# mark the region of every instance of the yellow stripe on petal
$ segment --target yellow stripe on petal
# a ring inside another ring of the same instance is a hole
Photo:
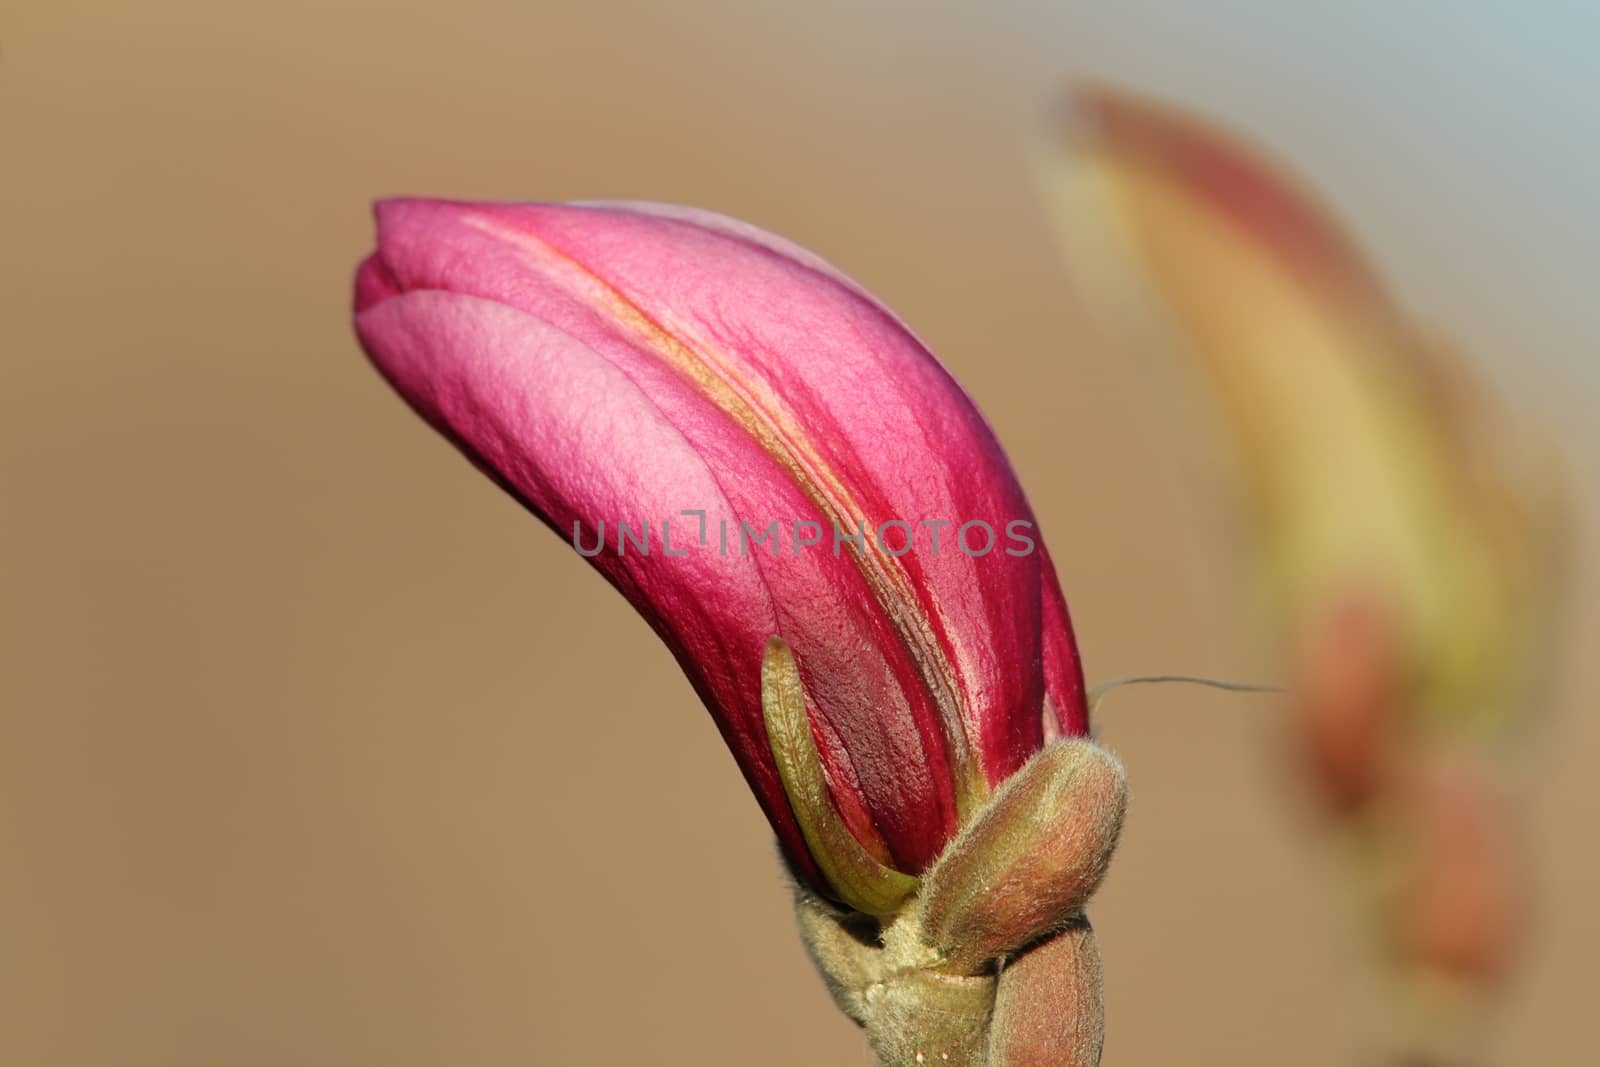
[[[772,637],[767,644],[762,665],[762,704],[768,739],[787,796],[813,858],[842,901],[854,909],[875,916],[891,916],[918,887],[918,879],[877,862],[854,837],[834,807],[806,708],[802,681],[791,649],[780,637]]]

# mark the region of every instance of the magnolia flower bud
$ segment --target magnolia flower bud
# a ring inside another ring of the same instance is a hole
[[[757,228],[707,212],[659,204],[516,204],[407,199],[378,204],[378,248],[357,269],[355,328],[373,363],[417,412],[579,550],[635,606],[672,650],[720,728],[798,876],[822,896],[875,910],[890,909],[972,813],[1046,741],[1088,733],[1083,682],[1067,608],[1028,502],[997,440],[970,398],[909,329],[868,293],[817,257]],[[790,649],[784,741],[773,744],[765,647],[774,634]],[[837,885],[811,850],[825,832]],[[801,781],[778,766],[786,756],[809,760]],[[850,870],[882,883],[865,896]],[[821,831],[824,811],[844,832]]]
[[[1371,263],[1316,194],[1255,146],[1214,123],[1166,105],[1108,89],[1074,93],[1046,177],[1077,272],[1091,301],[1137,338],[1185,355],[1214,395],[1238,455],[1260,589],[1268,594],[1271,627],[1289,649],[1295,733],[1314,789],[1349,848],[1352,877],[1369,909],[1383,1022],[1373,1028],[1395,1062],[1413,1062],[1406,1048],[1471,1047],[1518,936],[1519,880],[1512,805],[1504,788],[1548,671],[1565,555],[1566,504],[1546,455],[1484,397],[1464,361],[1394,300]]]
[[[973,974],[989,962],[1022,948],[1076,917],[1103,879],[1119,835],[1127,801],[1126,784],[1120,762],[1089,741],[1065,739],[1042,750],[1000,789],[987,808],[959,834],[924,879],[923,920],[928,938],[943,956],[947,970]]]
[[[988,1067],[1095,1067],[1100,1061],[1103,1033],[1102,978],[1100,958],[1092,929],[1086,920],[1079,920],[1009,962],[998,978],[995,1006],[991,1024]]]
[[[354,322],[370,359],[413,408],[522,503],[563,534],[633,604],[670,648],[711,713],[769,820],[797,881],[801,933],[841,1008],[864,1026],[885,1067],[982,1067],[996,979],[981,966],[1068,921],[1101,878],[1121,814],[1121,770],[1086,742],[1088,714],[1077,650],[1064,598],[1020,484],[976,405],[904,324],[857,285],[811,254],[746,224],[694,209],[648,204],[498,204],[399,199],[378,205],[378,247],[356,272]],[[923,925],[919,876],[950,853],[939,887],[937,938]]]
[[[1268,594],[1275,630],[1303,651],[1355,596],[1378,594],[1387,649],[1357,669],[1399,672],[1407,685],[1405,715],[1419,729],[1488,737],[1509,735],[1526,717],[1526,704],[1546,663],[1548,620],[1561,561],[1565,510],[1560,483],[1524,431],[1482,402],[1465,362],[1409,316],[1384,286],[1375,267],[1315,193],[1260,149],[1213,122],[1161,103],[1110,90],[1086,89],[1071,98],[1046,176],[1074,267],[1092,304],[1129,335],[1184,354],[1214,397],[1235,448],[1261,589]],[[1360,717],[1376,713],[1364,698],[1348,705]]]

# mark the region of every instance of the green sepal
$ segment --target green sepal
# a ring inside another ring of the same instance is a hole
[[[762,707],[769,742],[784,789],[813,859],[841,901],[857,911],[880,917],[894,915],[918,887],[918,879],[882,864],[865,850],[843,821],[832,803],[819,752],[812,734],[801,679],[791,648],[780,637],[769,638],[762,663]]]

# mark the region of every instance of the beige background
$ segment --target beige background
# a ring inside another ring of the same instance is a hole
[[[551,199],[632,196],[696,203],[750,219],[814,247],[885,296],[959,373],[1000,431],[1051,535],[1093,679],[1156,669],[1261,677],[1203,430],[1168,372],[1097,340],[1073,301],[1032,199],[1022,150],[1037,103],[1062,73],[1094,73],[1195,100],[1282,142],[1361,223],[1405,292],[1458,331],[1568,441],[1587,492],[1595,443],[1591,307],[1572,300],[1595,223],[1554,60],[1527,59],[1547,82],[1509,78],[1524,61],[1485,23],[1320,26],[1219,4],[1213,22],[1099,5],[1006,5],[984,18],[954,9],[678,5],[542,9],[537,5],[35,3],[0,11],[3,410],[0,450],[0,1062],[19,1065],[868,1064],[858,1034],[832,1010],[796,944],[764,823],[671,658],[597,577],[409,416],[364,363],[347,328],[348,272],[369,243],[368,199],[389,192]],[[1273,708],[1261,699],[1170,689],[1119,694],[1103,736],[1127,761],[1137,795],[1124,848],[1094,913],[1107,959],[1111,1066],[1339,1062],[1341,934],[1307,820],[1277,770]],[[1593,582],[1576,594],[1580,627],[1532,807],[1540,895],[1536,944],[1507,1019],[1507,1063],[1593,1063],[1592,983],[1600,939],[1594,824],[1600,721],[1576,694],[1595,691]],[[1509,84],[1548,93],[1463,117],[1457,111]]]

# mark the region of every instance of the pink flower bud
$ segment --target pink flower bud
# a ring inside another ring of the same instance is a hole
[[[807,818],[836,820],[860,854],[841,860],[879,889],[924,870],[971,812],[1042,746],[1047,715],[1052,735],[1083,736],[1087,717],[1078,657],[1064,602],[1026,499],[993,433],[961,387],[893,313],[817,257],[755,228],[702,211],[647,204],[493,204],[398,199],[378,205],[378,249],[360,265],[355,284],[355,328],[372,361],[409,404],[497,482],[563,536],[573,538],[670,647],[717,723],[796,869],[819,891],[844,899],[819,867],[780,771],[763,705],[762,666],[769,638],[781,638],[799,682],[784,692],[804,706],[803,726],[779,747],[811,780],[795,785],[825,799]]]

